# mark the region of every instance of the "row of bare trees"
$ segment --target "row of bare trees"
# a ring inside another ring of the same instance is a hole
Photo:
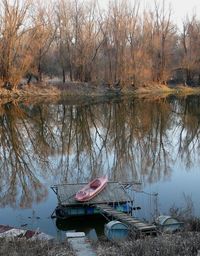
[[[98,0],[63,0],[43,2],[39,0],[2,0],[0,4],[0,81],[2,86],[13,89],[17,87],[24,77],[29,83],[33,74],[38,81],[42,81],[44,75],[61,77],[64,83],[65,80],[114,84],[119,82],[123,85],[141,86],[151,83],[165,83],[173,78],[177,82],[184,82],[188,84],[200,84],[200,52],[199,48],[200,40],[200,20],[195,16],[185,19],[181,32],[173,22],[172,11],[162,0],[162,4],[155,3],[153,8],[147,10],[140,7],[140,1],[112,0],[106,8],[98,3]]]

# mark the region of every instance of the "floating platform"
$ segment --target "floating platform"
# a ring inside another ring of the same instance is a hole
[[[51,187],[56,194],[58,199],[58,203],[63,206],[87,205],[104,204],[113,204],[117,202],[121,203],[125,203],[129,201],[127,192],[126,191],[124,187],[124,186],[117,182],[108,182],[107,185],[104,190],[92,199],[90,201],[82,203],[76,201],[74,197],[77,192],[88,183],[70,184],[65,184],[55,185]]]
[[[58,205],[55,211],[55,216],[58,218],[65,218],[79,216],[86,216],[90,215],[101,214],[100,210],[94,206],[101,204],[106,204],[110,205],[119,211],[126,212],[130,212],[131,208],[132,200],[131,202],[124,186],[116,182],[108,182],[108,183],[104,190],[88,202],[79,202],[75,200],[75,195],[82,187],[86,185],[86,183],[78,184],[64,184],[56,185],[52,187],[53,191],[56,193],[58,201]],[[129,203],[126,202],[129,201]]]
[[[117,182],[108,182],[104,190],[92,199],[86,202],[79,202],[75,200],[75,195],[80,189],[86,185],[86,183],[78,184],[64,184],[56,185],[52,187],[53,190],[56,194],[58,199],[58,205],[55,211],[56,218],[66,218],[74,216],[85,216],[89,215],[100,214],[107,218],[107,220],[111,219],[115,219],[127,225],[129,229],[137,234],[148,234],[152,235],[157,233],[157,229],[155,225],[150,224],[137,219],[126,213],[131,213],[134,208],[140,209],[140,207],[133,207],[133,199],[131,199],[127,191],[133,184],[121,184]]]

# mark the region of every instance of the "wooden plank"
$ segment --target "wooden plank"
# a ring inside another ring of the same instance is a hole
[[[85,237],[85,233],[83,232],[67,232],[66,235],[67,238],[74,238],[81,237]]]
[[[154,229],[155,230],[156,229],[155,226],[145,226],[141,228],[146,229]]]
[[[116,214],[112,215],[120,218],[124,220],[131,221],[131,218],[129,217],[121,216],[117,214],[115,215]]]
[[[105,213],[109,215],[111,215],[118,220],[125,223],[126,224],[130,227],[132,227],[132,228],[142,232],[156,232],[156,226],[155,226],[151,224],[145,223],[128,215],[124,213],[121,213],[115,210],[111,207],[103,205],[96,205],[97,208],[101,210]]]
[[[141,223],[141,221],[136,219],[131,219],[130,222],[133,223]]]

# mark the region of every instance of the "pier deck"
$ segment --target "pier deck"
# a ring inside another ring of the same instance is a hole
[[[117,211],[111,207],[105,204],[101,204],[94,206],[98,209],[103,213],[113,218],[122,222],[127,225],[130,229],[138,233],[151,234],[155,234],[157,233],[156,228],[156,226],[151,224],[146,223],[131,216],[122,212]]]
[[[56,193],[58,200],[59,204],[65,206],[84,205],[82,204],[88,205],[105,204],[110,203],[114,203],[118,202],[125,203],[129,201],[128,196],[123,186],[117,182],[108,182],[108,183],[104,190],[88,202],[82,203],[77,202],[74,198],[75,194],[84,186],[86,185],[86,183],[78,184],[62,184],[56,185],[52,187],[53,191]]]

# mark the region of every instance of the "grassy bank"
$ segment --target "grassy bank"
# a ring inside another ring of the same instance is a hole
[[[143,97],[144,96],[166,96],[172,94],[184,95],[195,94],[200,94],[200,87],[190,87],[179,84],[175,86],[171,86],[156,84],[152,84],[146,85],[139,87],[125,86],[121,88],[117,88],[112,86],[101,85],[97,85],[88,83],[77,83],[73,82],[75,83],[67,83],[65,84],[59,83],[53,85],[60,90],[62,95],[72,96],[76,95],[83,96],[91,96],[114,95],[134,95]]]
[[[13,90],[9,90],[2,88],[0,90],[0,100],[5,99],[18,99],[20,100],[26,98],[35,98],[50,97],[59,98],[61,93],[61,91],[57,88],[55,86],[43,84],[36,84],[32,85],[27,85],[23,87]]]
[[[198,251],[200,251],[200,232],[181,232],[174,234],[163,234],[156,237],[146,237],[142,239],[135,240],[134,238],[123,242],[118,243],[114,243],[109,241],[105,239],[101,239],[96,243],[92,244],[98,256],[132,256],[130,255],[139,256],[175,256],[179,255],[192,256],[197,256]],[[73,256],[74,253],[66,241],[61,243],[49,242],[34,241],[20,240],[10,240],[0,239],[0,255],[13,256],[55,256]]]
[[[175,256],[179,255],[192,256],[197,256],[198,250],[200,250],[200,233],[196,232],[182,232],[175,234],[164,234],[154,238],[150,237],[147,237],[143,239],[133,240],[129,240],[125,242],[117,244],[106,241],[102,241],[97,244],[96,249],[98,255],[101,256],[105,255],[108,256],[120,255],[121,256],[128,256],[132,255],[137,256]]]
[[[135,237],[130,235],[127,240],[120,242],[112,242],[101,236],[97,242],[91,242],[91,244],[98,256],[168,256],[198,256],[198,251],[200,254],[200,219],[195,217],[190,217],[185,219],[186,215],[183,215],[178,217],[185,222],[184,230],[172,234],[159,231],[157,236],[150,236],[140,237],[140,239],[135,239]],[[24,238],[0,238],[0,255],[13,256],[73,256],[75,255],[67,240],[61,242],[55,241],[31,241]]]
[[[124,95],[122,96],[134,95],[140,97],[161,97],[173,94],[182,96],[186,95],[195,94],[200,94],[200,87],[191,87],[180,85],[178,85],[171,87],[165,85],[151,84],[143,86],[136,88],[131,86],[127,86],[120,88],[112,87],[114,86],[98,85],[89,83],[71,82],[65,83],[65,84],[57,82],[58,83],[45,83],[41,84],[25,85],[18,89],[12,91],[5,89],[0,89],[0,100],[7,98],[10,99],[20,99],[18,100],[29,98],[44,98],[46,97],[57,98],[68,96],[86,96],[95,97],[107,95]]]
[[[7,240],[1,237],[0,242],[0,255],[9,256],[61,256],[73,256],[74,254],[72,250],[69,246],[67,242],[59,243],[54,242],[36,241],[32,241],[21,239],[11,239]]]
[[[92,246],[96,252],[98,256],[178,256],[198,256],[198,251],[200,254],[200,222],[199,218],[191,217],[185,221],[185,228],[183,231],[172,234],[162,233],[160,231],[156,237],[146,236],[136,240],[135,237],[130,236],[127,240],[120,242],[112,242],[104,237],[100,237],[97,242],[91,242]],[[23,238],[8,239],[2,238],[0,240],[0,255],[13,256],[73,256],[75,255],[72,249],[66,240],[62,242],[50,241],[34,241],[26,240]]]

